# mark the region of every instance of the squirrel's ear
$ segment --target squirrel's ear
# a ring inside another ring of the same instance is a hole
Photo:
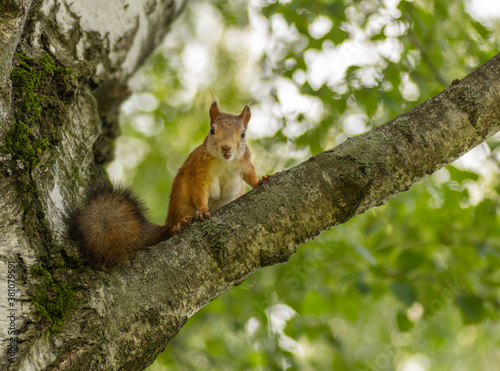
[[[216,101],[214,101],[211,106],[209,110],[210,122],[211,124],[220,116],[221,112]]]
[[[250,120],[251,116],[251,112],[249,107],[250,106],[246,105],[243,110],[240,114],[239,116],[243,123],[246,130],[248,128],[248,124]]]

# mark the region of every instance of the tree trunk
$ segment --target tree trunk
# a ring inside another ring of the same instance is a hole
[[[128,93],[126,81],[161,39],[183,4],[170,1],[90,1],[67,4],[48,0],[18,3],[12,0],[5,5],[9,12],[1,11],[2,31],[0,65],[0,132],[3,140],[0,182],[1,251],[0,280],[9,284],[2,286],[0,326],[2,368],[8,370],[55,369],[59,370],[100,369],[139,370],[150,364],[195,312],[259,268],[286,261],[300,244],[407,189],[414,183],[454,160],[500,130],[500,55],[496,56],[473,73],[435,97],[384,125],[344,143],[276,176],[270,181],[216,212],[210,221],[195,223],[179,235],[136,255],[130,265],[103,271],[85,267],[77,257],[75,245],[67,239],[65,219],[69,211],[81,202],[85,189],[103,175],[102,163],[109,158],[107,141],[116,135],[116,108]],[[15,64],[10,80],[6,78],[10,73],[13,59]]]

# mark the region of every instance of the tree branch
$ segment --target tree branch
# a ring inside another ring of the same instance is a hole
[[[54,124],[62,134],[60,140],[40,156],[40,164],[28,172],[26,162],[1,157],[0,190],[0,265],[0,281],[7,282],[7,262],[13,260],[18,264],[16,276],[17,350],[14,364],[2,357],[0,368],[12,370],[43,369],[73,370],[86,369],[141,369],[152,362],[193,313],[261,267],[286,261],[299,245],[321,232],[387,200],[456,158],[499,130],[500,64],[498,55],[459,83],[416,108],[381,127],[344,143],[276,176],[272,180],[218,211],[210,221],[196,223],[178,236],[138,254],[129,265],[102,272],[89,268],[50,271],[56,281],[78,283],[78,307],[67,317],[58,332],[45,331],[28,293],[37,278],[30,270],[42,261],[76,257],[76,248],[66,237],[64,217],[84,191],[80,188],[100,175],[95,162],[102,121],[126,94],[126,81],[164,35],[181,5],[173,0],[59,2],[54,0],[22,1],[8,0],[0,12],[1,25],[14,25],[0,32],[0,60],[0,136],[9,129],[10,83],[9,76],[13,54],[24,26],[24,31],[19,48],[36,59],[48,52],[58,65],[72,70],[78,85],[75,91],[70,83],[62,92],[71,95]],[[0,334],[5,341],[10,323],[6,313],[8,309],[6,300],[1,303]],[[2,340],[0,349],[5,355],[10,343]],[[35,124],[32,135],[43,132]],[[24,25],[28,8],[30,23]]]
[[[138,254],[130,265],[104,272],[87,269],[79,279],[83,282],[79,309],[58,333],[31,343],[25,359],[39,360],[41,368],[54,367],[59,370],[94,369],[113,369],[136,370],[152,362],[181,328],[190,316],[229,288],[242,282],[248,275],[262,267],[287,261],[300,245],[325,230],[344,222],[374,206],[382,205],[395,194],[407,190],[411,185],[454,160],[500,130],[500,53],[457,84],[453,85],[435,97],[380,127],[343,143],[275,176],[271,180],[215,213],[210,221],[197,222],[177,236]]]

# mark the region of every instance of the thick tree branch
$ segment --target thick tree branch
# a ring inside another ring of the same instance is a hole
[[[101,121],[108,124],[114,109],[127,93],[126,80],[143,61],[163,36],[185,1],[163,0],[146,0],[131,2],[125,0],[74,2],[62,0],[8,1],[0,7],[0,106],[0,138],[11,126],[11,96],[9,75],[16,47],[37,60],[46,52],[57,65],[71,70],[75,80],[57,87],[68,98],[54,123],[62,134],[39,158],[40,164],[34,167],[10,154],[0,157],[0,235],[3,240],[0,246],[0,281],[7,282],[7,261],[17,263],[16,281],[18,348],[12,365],[5,356],[0,362],[0,368],[15,370],[48,369],[70,370],[87,369],[114,369],[137,370],[152,362],[193,313],[259,268],[287,260],[299,245],[321,232],[387,200],[456,158],[499,130],[500,62],[497,56],[459,83],[452,86],[443,93],[381,127],[344,143],[278,175],[269,182],[215,213],[213,220],[195,224],[178,236],[138,254],[130,265],[105,272],[86,268],[76,271],[49,264],[58,259],[67,263],[76,257],[76,248],[66,237],[64,217],[81,196],[83,187],[99,176],[100,168],[94,165],[100,158]],[[34,288],[39,278],[30,268],[39,267],[41,259],[45,261],[54,280],[79,284],[77,306],[57,332],[48,332],[30,300],[28,290]],[[9,344],[6,334],[10,325],[4,300],[0,322],[1,351],[4,355]],[[30,129],[37,139],[45,139],[42,124],[34,121]],[[44,107],[43,117],[58,105],[56,93],[48,102],[55,105]],[[24,24],[29,9],[29,22]],[[21,43],[17,46],[23,28]]]
[[[39,368],[55,367],[60,370],[93,369],[115,369],[136,370],[152,362],[176,334],[191,315],[229,288],[240,283],[251,273],[262,267],[286,261],[300,245],[323,231],[348,220],[372,207],[383,204],[394,195],[407,189],[416,182],[454,160],[500,130],[500,54],[479,69],[433,98],[382,126],[348,141],[276,176],[270,181],[223,208],[209,221],[195,223],[178,236],[138,254],[130,265],[102,273],[88,268],[81,277],[82,286],[80,308],[58,333],[40,339],[31,345],[23,365],[36,360]]]

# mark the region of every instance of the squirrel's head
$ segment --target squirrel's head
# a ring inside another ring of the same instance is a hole
[[[245,106],[242,112],[238,115],[234,115],[226,113],[220,111],[217,102],[213,101],[209,111],[210,121],[210,129],[207,138],[207,144],[209,152],[214,156],[222,160],[229,161],[241,158],[245,152],[246,146],[246,132],[251,115],[250,107]]]

